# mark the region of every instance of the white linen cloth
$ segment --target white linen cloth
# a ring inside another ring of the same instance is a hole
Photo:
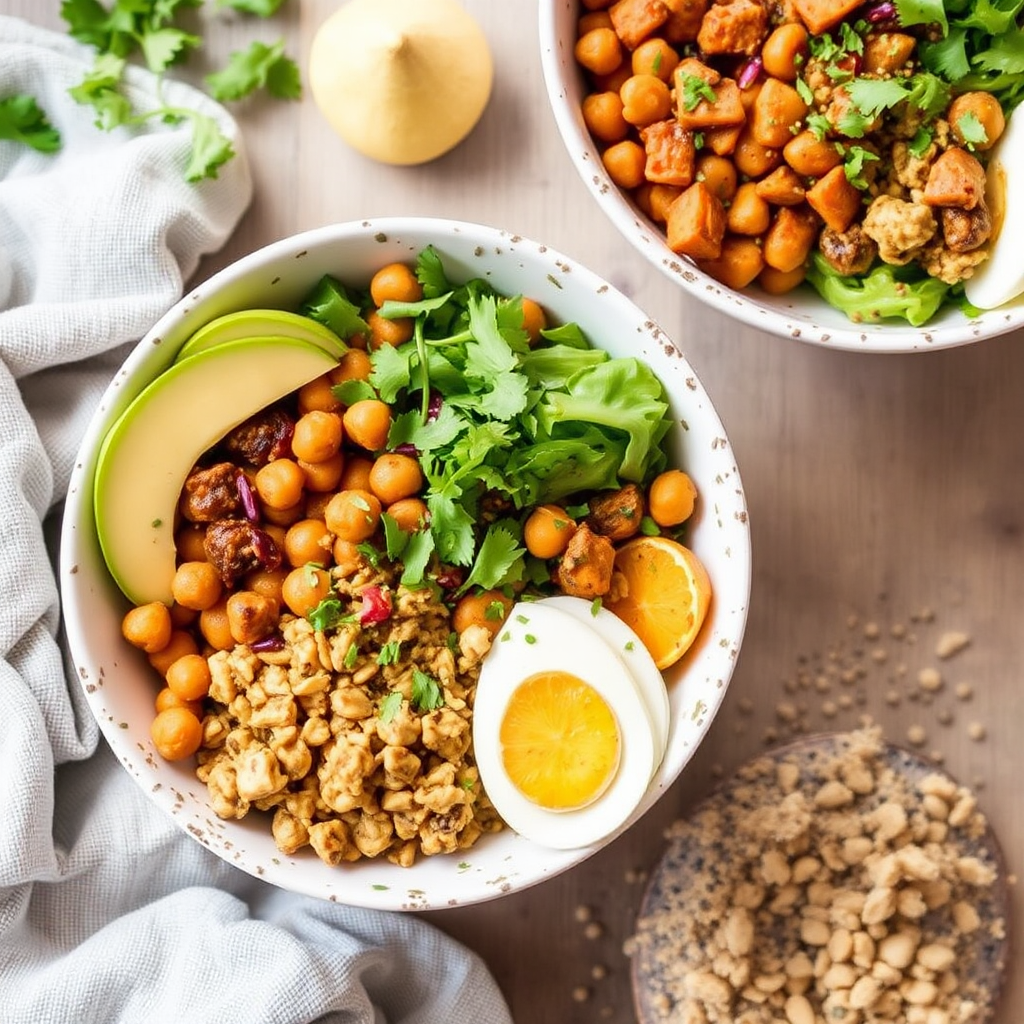
[[[0,16],[0,96],[33,94],[63,136],[62,152],[48,156],[0,139],[0,777],[0,1019],[7,1024],[146,1022],[183,1024],[332,1021],[348,1024],[507,1024],[511,1019],[496,985],[479,958],[428,924],[411,916],[349,908],[283,892],[238,871],[189,838],[146,798],[103,743],[74,678],[65,673],[58,639],[59,599],[45,532],[53,534],[78,442],[103,389],[129,348],[178,297],[202,255],[223,245],[251,198],[251,184],[236,126],[222,108],[186,85],[166,82],[167,100],[202,107],[236,137],[237,157],[221,168],[218,180],[189,186],[183,177],[190,131],[159,124],[107,134],[94,127],[92,109],[77,105],[67,94],[92,63],[93,52],[68,37]],[[135,68],[128,79],[139,107],[154,106],[154,77]]]

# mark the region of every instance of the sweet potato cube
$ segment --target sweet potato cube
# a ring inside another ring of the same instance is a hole
[[[693,182],[696,152],[693,135],[673,119],[652,123],[640,132],[646,154],[645,178],[652,182],[686,187]]]
[[[978,160],[965,150],[954,146],[942,153],[932,164],[921,201],[930,206],[955,207],[971,210],[985,197],[986,172]]]
[[[614,29],[625,47],[632,50],[657,30],[668,19],[669,9],[662,0],[618,0],[608,11]]]
[[[864,42],[863,66],[866,73],[880,76],[894,74],[903,68],[914,52],[917,41],[915,37],[904,33],[883,32],[870,34]]]
[[[727,287],[738,290],[746,287],[756,279],[765,266],[760,246],[755,239],[739,236],[729,235],[723,240],[721,254],[716,260],[697,261],[700,268]]]
[[[732,78],[723,78],[716,84],[712,85],[694,76],[679,73],[677,68],[675,79],[676,118],[683,127],[694,130],[742,125],[747,118],[740,99],[740,90]]]
[[[852,12],[863,4],[863,0],[791,0],[792,6],[812,35],[819,35],[838,24]]]
[[[727,156],[732,154],[736,148],[743,129],[742,125],[706,129],[703,134],[705,147],[715,154],[721,156]]]
[[[848,180],[844,167],[836,166],[813,185],[806,193],[806,200],[828,227],[837,232],[844,232],[854,220],[861,206],[861,193]]]
[[[669,207],[666,228],[668,246],[675,252],[696,259],[717,259],[721,254],[721,249],[726,227],[726,215],[722,202],[701,182],[694,182]]]
[[[703,17],[709,5],[709,0],[664,0],[669,12],[668,18],[662,28],[662,34],[668,43],[675,44],[695,41],[701,26]]]
[[[778,79],[768,78],[756,98],[751,119],[751,130],[756,141],[769,148],[781,149],[794,137],[802,120],[808,112],[808,106],[794,87]]]
[[[763,240],[762,251],[765,262],[768,266],[784,273],[795,271],[805,262],[820,230],[820,223],[816,215],[806,204],[780,207]]]
[[[805,190],[802,179],[792,168],[784,163],[755,184],[755,194],[767,202],[779,206],[789,206],[796,205],[803,201],[805,196]]]

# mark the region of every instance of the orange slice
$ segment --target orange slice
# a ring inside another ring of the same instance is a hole
[[[617,550],[614,563],[615,579],[611,595],[603,600],[603,605],[632,627],[649,651],[660,670],[678,661],[694,642],[706,617],[712,596],[711,582],[706,570],[692,551],[670,538],[657,536],[632,539]]]
[[[524,680],[511,695],[500,728],[501,757],[509,779],[525,798],[549,810],[570,810],[586,806],[602,794],[614,776],[620,760],[620,741],[618,723],[609,705],[593,687],[572,674],[558,670],[537,673]]]

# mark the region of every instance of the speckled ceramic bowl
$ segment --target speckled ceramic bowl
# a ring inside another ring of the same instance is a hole
[[[1024,327],[1024,296],[971,320],[956,308],[947,308],[923,328],[912,328],[903,321],[891,320],[881,324],[854,324],[841,312],[826,304],[808,284],[782,296],[771,296],[753,286],[739,293],[722,285],[667,247],[662,229],[647,218],[611,180],[603,167],[599,150],[586,129],[580,110],[587,86],[573,55],[580,0],[539,0],[539,26],[542,68],[555,120],[571,160],[596,201],[621,234],[657,268],[691,294],[721,312],[758,329],[828,347],[863,352],[891,353],[929,350],[968,344]]]
[[[540,301],[556,321],[577,321],[595,342],[614,355],[635,354],[647,360],[666,386],[677,426],[669,436],[671,454],[694,478],[701,498],[688,539],[710,573],[715,597],[698,643],[669,673],[672,726],[667,754],[632,822],[651,806],[681,772],[703,738],[726,691],[744,632],[750,581],[750,539],[743,492],[733,453],[711,402],[683,355],[646,315],[597,276],[543,245],[491,228],[438,220],[392,219],[329,226],[277,242],[236,262],[186,296],[142,339],[108,389],[84,439],[69,490],[63,528],[60,571],[66,631],[78,679],[111,748],[142,789],[191,836],[235,866],[285,888],[349,904],[392,909],[426,909],[489,900],[560,873],[595,852],[597,846],[568,852],[541,848],[509,831],[486,836],[464,854],[423,858],[406,870],[382,860],[330,868],[307,849],[294,856],[282,855],[272,840],[268,817],[255,813],[240,821],[222,821],[214,813],[190,762],[167,763],[156,754],[149,733],[157,681],[145,657],[122,640],[119,625],[128,605],[108,575],[97,541],[91,501],[96,451],[105,432],[127,403],[171,362],[179,347],[199,326],[222,314],[256,306],[292,309],[323,274],[330,273],[353,285],[364,285],[376,269],[393,260],[411,260],[428,244],[435,246],[453,280],[484,276],[505,294],[527,294]]]

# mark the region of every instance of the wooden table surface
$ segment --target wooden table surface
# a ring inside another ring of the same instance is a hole
[[[573,871],[497,902],[425,915],[483,955],[522,1024],[634,1021],[624,941],[631,931],[647,874],[662,854],[664,827],[744,759],[796,733],[855,726],[866,713],[882,724],[888,737],[906,744],[911,728],[925,733],[920,750],[934,752],[961,781],[974,785],[1003,845],[1011,873],[1024,874],[1024,533],[1024,337],[1019,334],[944,352],[892,356],[834,352],[742,327],[684,294],[617,235],[577,175],[555,129],[541,74],[534,0],[464,0],[487,33],[497,67],[493,97],[479,125],[464,143],[434,163],[412,168],[383,167],[359,156],[333,135],[308,94],[299,104],[249,99],[236,105],[256,182],[255,201],[224,250],[203,263],[197,280],[271,240],[328,222],[415,213],[479,221],[530,236],[584,262],[633,298],[683,349],[716,404],[735,450],[747,495],[754,547],[754,579],[746,638],[727,699],[704,744],[680,780],[633,830]],[[180,75],[194,80],[253,38],[272,41],[283,35],[304,72],[316,27],[339,5],[331,0],[291,0],[269,24],[220,12],[204,14],[205,50]],[[57,1],[0,0],[0,11],[63,30]],[[997,1024],[1024,1022],[1024,971],[1013,971]],[[951,631],[967,635],[969,646],[945,660],[935,647]],[[943,686],[933,693],[919,687],[918,672],[938,668]],[[1014,887],[1016,924],[1024,922],[1024,892]],[[1024,963],[1019,942],[1013,962]]]

